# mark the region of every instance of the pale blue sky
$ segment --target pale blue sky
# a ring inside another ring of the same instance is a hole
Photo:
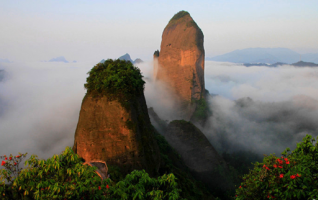
[[[69,61],[99,61],[104,58],[116,58],[126,53],[130,54],[133,60],[138,57],[144,60],[151,60],[153,52],[160,48],[162,31],[172,16],[180,10],[187,10],[203,31],[205,37],[204,44],[207,57],[223,54],[238,49],[253,47],[283,47],[293,49],[300,53],[318,53],[318,0],[234,0],[219,1],[214,0],[200,1],[145,1],[139,0],[88,1],[80,0],[16,1],[0,0],[0,59],[8,59],[12,61],[32,61],[49,60],[54,57],[63,56]]]

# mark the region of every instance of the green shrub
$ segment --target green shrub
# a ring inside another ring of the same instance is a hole
[[[67,146],[65,150],[61,155],[55,155],[51,158],[47,160],[38,160],[36,155],[32,155],[25,163],[29,167],[21,171],[17,178],[10,184],[0,183],[0,194],[4,200],[23,199],[23,200],[36,199],[85,199],[167,199],[176,200],[180,198],[178,186],[174,174],[165,174],[157,178],[151,178],[144,170],[140,171],[133,171],[124,178],[120,173],[120,168],[109,166],[109,171],[114,179],[118,180],[117,184],[110,179],[102,180],[96,173],[96,167],[91,167],[87,165],[83,165],[82,159]],[[7,174],[6,170],[1,170],[1,175]]]
[[[148,174],[144,170],[140,171],[135,170],[126,176],[124,180],[120,181],[115,185],[109,188],[110,189],[108,193],[108,198],[113,199],[164,199],[175,200],[180,199],[179,191],[181,191],[177,186],[176,177],[172,174],[164,175],[157,178],[150,178]]]
[[[241,178],[246,174],[248,174],[250,170],[251,170],[255,167],[254,166],[252,162],[260,162],[263,160],[263,156],[259,156],[259,155],[253,152],[249,151],[240,151],[231,153],[223,152],[221,155],[224,160],[228,165],[236,170],[240,177]],[[236,184],[240,184],[241,181],[238,182],[240,183],[236,183]]]
[[[193,117],[193,121],[202,120],[206,120],[212,113],[209,107],[207,101],[206,103],[206,99],[201,97],[201,99],[197,100],[192,100],[192,103],[196,103],[197,105],[197,106],[194,113],[193,114],[192,119]]]
[[[105,199],[104,194],[106,190],[106,181],[101,182],[101,178],[95,173],[96,167],[91,167],[87,165],[82,165],[82,160],[67,146],[65,150],[61,155],[55,155],[51,158],[47,160],[39,160],[36,155],[32,155],[24,164],[29,166],[27,169],[23,169],[17,178],[9,185],[2,183],[0,187],[0,193],[3,199],[79,199],[85,196],[85,199],[92,199],[94,198]],[[99,191],[99,186],[104,189]],[[0,172],[3,174],[5,169]]]
[[[182,10],[183,11],[180,11],[173,16],[170,20],[169,23],[174,23],[172,22],[176,21],[181,18],[187,15],[188,15],[190,14],[186,11]]]
[[[156,50],[154,53],[154,57],[159,57],[159,50]]]
[[[286,154],[291,150],[288,148],[282,153],[283,157],[279,158],[274,155],[267,156],[263,159],[263,163],[256,162],[254,169],[248,174],[243,177],[243,181],[240,186],[236,191],[236,200],[261,199],[287,199],[291,200],[302,199],[317,199],[318,195],[317,184],[318,186],[318,169],[317,165],[318,151],[318,143],[314,146],[312,142],[316,140],[309,135],[307,135],[303,138],[303,142],[297,144],[297,148],[290,154]]]
[[[99,63],[96,65],[88,72],[89,76],[87,79],[87,83],[83,85],[87,89],[87,93],[91,93],[95,96],[101,96],[106,95],[109,100],[118,100],[126,109],[129,105],[129,101],[136,96],[139,96],[143,94],[145,81],[144,83],[141,73],[139,68],[135,67],[130,61],[120,60],[119,59],[115,60],[108,59],[103,63]]]

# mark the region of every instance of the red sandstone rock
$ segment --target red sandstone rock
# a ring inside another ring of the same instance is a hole
[[[83,100],[82,104],[75,136],[73,151],[83,158],[88,162],[95,160],[105,161],[109,165],[115,165],[121,167],[124,171],[128,173],[135,169],[144,169],[150,174],[156,174],[160,166],[159,155],[160,157],[159,149],[153,135],[150,121],[146,105],[145,99],[143,94],[132,101],[132,106],[127,112],[117,100],[107,101],[107,96],[95,97],[87,93]],[[135,127],[135,131],[128,128],[126,122],[128,119]]]
[[[178,99],[185,111],[184,115],[184,119],[189,120],[197,105],[193,104],[191,106],[191,100],[198,100],[204,97],[205,92],[204,73],[204,64],[205,54],[203,44],[203,34],[201,30],[194,21],[188,12],[180,11],[169,22],[163,32],[160,52],[160,56],[154,58],[155,65],[158,57],[158,67],[155,66],[154,72],[155,80],[161,80],[168,84],[171,88],[179,97]]]

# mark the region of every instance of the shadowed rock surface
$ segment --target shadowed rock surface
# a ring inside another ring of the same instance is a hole
[[[185,163],[193,172],[193,176],[204,183],[208,188],[212,191],[217,187],[225,191],[231,189],[234,187],[228,179],[227,176],[229,173],[228,167],[223,159],[214,148],[202,132],[190,122],[187,122],[183,120],[175,120],[170,122],[164,135],[164,136],[170,145],[173,146],[183,159]],[[220,173],[226,174],[223,177]]]
[[[180,11],[179,13],[175,14],[163,31],[160,52],[155,52],[154,57],[154,61],[158,60],[158,65],[154,65],[154,75],[155,80],[159,80],[165,82],[177,94],[179,98],[178,100],[182,109],[180,115],[184,116],[184,119],[189,120],[196,108],[196,103],[191,104],[191,101],[199,100],[204,97],[204,91],[205,87],[204,78],[204,62],[205,54],[203,44],[203,33],[187,11]]]
[[[160,119],[160,118],[151,106],[149,109],[148,107],[148,111],[151,123],[156,129],[159,133],[164,134],[162,133],[166,132],[167,126],[168,125],[166,121]]]
[[[106,179],[108,175],[108,168],[106,162],[99,160],[93,160],[89,162],[84,162],[83,165],[88,165],[92,167],[97,167],[97,170],[95,171],[97,174],[101,179],[102,180]]]

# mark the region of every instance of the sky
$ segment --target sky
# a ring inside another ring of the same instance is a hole
[[[160,49],[161,37],[163,31],[169,20],[180,10],[187,10],[204,33],[204,44],[206,57],[211,57],[239,49],[254,47],[264,47],[268,48],[280,47],[289,48],[301,53],[318,53],[318,42],[317,38],[318,32],[318,15],[317,11],[318,1],[312,0],[231,0],[223,1],[213,0],[191,1],[179,0],[173,1],[119,0],[97,0],[93,1],[77,0],[64,1],[60,0],[37,1],[33,0],[23,1],[14,1],[0,0],[0,59],[7,59],[11,61],[46,61],[63,55],[68,61],[91,62],[109,58],[117,58],[126,53],[130,54],[133,60],[139,58],[146,61],[150,61],[155,50]]]
[[[162,119],[170,121],[179,118],[174,115],[172,100],[163,84],[155,85],[152,79],[152,60],[153,52],[160,48],[161,36],[164,28],[172,16],[180,10],[187,10],[201,28],[205,36],[204,43],[206,58],[239,49],[254,47],[283,47],[292,49],[300,53],[318,53],[318,25],[317,1],[295,1],[291,0],[261,1],[255,0],[227,1],[166,1],[25,1],[16,2],[0,0],[0,71],[1,80],[0,85],[0,155],[25,153],[38,155],[41,159],[46,159],[65,150],[66,146],[73,147],[74,135],[83,98],[86,92],[84,88],[88,71],[101,59],[116,58],[128,52],[133,59],[140,58],[147,62],[136,65],[141,69],[146,81],[145,94],[148,107],[153,107]],[[208,120],[212,126],[202,130],[217,150],[235,151],[239,149],[252,149],[258,153],[281,153],[286,147],[295,148],[306,134],[318,135],[318,126],[315,120],[318,116],[318,72],[316,68],[284,66],[276,68],[258,67],[246,67],[235,64],[205,61],[205,78],[206,88],[216,97],[209,99],[209,105],[215,114]]]

